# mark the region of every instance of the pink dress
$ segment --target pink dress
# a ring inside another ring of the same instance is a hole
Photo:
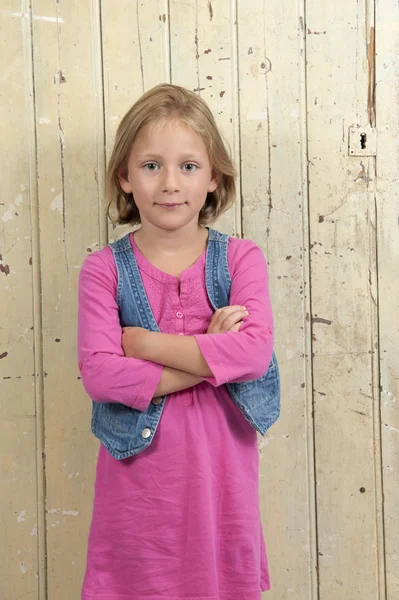
[[[154,441],[145,451],[119,462],[100,446],[97,464],[94,505],[88,544],[87,565],[81,600],[260,600],[262,591],[270,589],[268,566],[259,508],[259,456],[256,433],[230,398],[224,382],[249,380],[260,376],[271,357],[273,344],[273,321],[267,282],[267,266],[261,250],[252,241],[230,238],[228,252],[229,268],[233,279],[230,304],[244,304],[250,313],[239,333],[205,334],[213,313],[207,297],[205,285],[205,253],[189,268],[178,278],[158,270],[139,251],[131,234],[131,241],[149,301],[161,332],[195,336],[214,376],[189,389],[168,395]],[[116,299],[117,272],[111,250],[108,246],[87,256],[80,273],[79,286],[78,358],[83,384],[89,395],[96,401],[116,401],[143,410],[149,405],[161,376],[162,366],[151,362],[124,357]]]

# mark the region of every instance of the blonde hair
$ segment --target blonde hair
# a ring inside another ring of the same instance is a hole
[[[183,123],[200,136],[205,144],[211,166],[221,177],[216,190],[207,194],[206,200],[199,214],[199,224],[206,225],[213,222],[235,202],[236,194],[235,181],[237,174],[211,111],[203,99],[193,92],[179,86],[168,84],[159,84],[141,96],[124,116],[118,127],[112,153],[108,164],[106,180],[106,212],[112,223],[135,225],[141,223],[139,211],[134,201],[133,194],[124,192],[120,185],[118,174],[122,169],[126,169],[132,145],[140,131],[147,126],[153,128],[174,119]],[[116,209],[117,219],[112,219],[109,211]]]

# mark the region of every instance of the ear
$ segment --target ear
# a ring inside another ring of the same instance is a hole
[[[212,178],[209,183],[208,186],[208,192],[214,192],[218,186],[221,180],[222,176],[220,173],[219,173],[214,169],[212,169]]]
[[[117,176],[121,187],[124,192],[127,193],[132,193],[132,187],[130,182],[129,179],[128,169],[125,167],[121,167],[117,172]]]

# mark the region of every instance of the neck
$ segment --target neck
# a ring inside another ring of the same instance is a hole
[[[141,225],[140,229],[135,234],[135,240],[139,243],[142,248],[150,248],[152,253],[166,254],[171,255],[179,253],[188,252],[203,246],[205,249],[208,236],[208,230],[204,227],[197,224],[191,224],[181,229],[169,231],[146,223]]]

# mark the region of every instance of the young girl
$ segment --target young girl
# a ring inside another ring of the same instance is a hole
[[[231,284],[229,305],[214,311],[207,293],[210,282],[205,276],[210,244],[218,243],[217,232],[206,227],[234,203],[236,174],[209,108],[196,94],[178,86],[162,84],[143,95],[124,117],[119,126],[107,176],[108,210],[116,210],[118,224],[141,225],[126,237],[125,249],[110,245],[86,257],[79,278],[78,356],[83,385],[102,415],[103,433],[109,425],[108,437],[103,435],[97,463],[94,506],[88,546],[87,566],[81,600],[261,600],[261,591],[270,589],[268,566],[260,516],[258,489],[259,457],[256,432],[228,392],[228,384],[258,379],[266,374],[273,353],[273,323],[266,262],[260,248],[252,241],[228,237],[227,258]],[[148,299],[148,303],[137,304],[137,315],[155,317],[154,330],[122,321],[127,302]],[[118,443],[137,426],[139,433],[130,453],[117,453]],[[127,292],[127,279],[122,279],[122,264],[137,289]],[[100,412],[93,412],[93,431],[99,431]]]

